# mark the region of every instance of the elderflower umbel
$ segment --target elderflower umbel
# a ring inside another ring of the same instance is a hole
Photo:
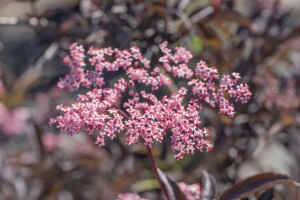
[[[188,66],[193,55],[183,47],[176,47],[174,54],[167,46],[167,41],[159,45],[163,55],[159,58],[160,66],[151,66],[150,61],[141,54],[139,48],[134,46],[127,50],[123,50],[108,48],[90,48],[86,55],[83,47],[75,43],[70,46],[70,55],[65,58],[64,62],[70,69],[70,73],[59,81],[58,88],[70,91],[78,90],[81,85],[90,89],[86,94],[78,95],[77,102],[69,106],[60,105],[56,108],[62,111],[63,115],[52,118],[50,124],[56,123],[58,128],[72,135],[77,134],[83,129],[89,134],[97,134],[96,144],[104,147],[106,138],[114,139],[117,133],[123,133],[127,136],[126,143],[129,145],[138,143],[141,138],[144,144],[151,147],[155,141],[162,142],[167,133],[171,133],[172,150],[176,152],[175,159],[181,159],[187,154],[192,154],[196,151],[212,150],[213,145],[206,139],[209,135],[209,130],[201,127],[200,114],[202,110],[201,102],[206,102],[210,107],[219,107],[219,113],[233,117],[235,113],[233,103],[229,100],[234,98],[236,102],[246,103],[250,98],[251,94],[247,84],[238,84],[241,78],[238,73],[234,73],[220,77],[216,67],[209,67],[204,61],[200,61],[194,69]],[[154,92],[164,86],[170,86],[173,77],[185,80],[187,84],[171,95],[159,99]],[[116,81],[112,87],[105,87],[103,73],[124,71],[124,76]],[[120,106],[117,106],[124,95],[129,95],[129,99]],[[137,85],[150,87],[152,92],[137,89]],[[93,70],[87,70],[85,65],[91,65]],[[192,99],[184,100],[192,95]]]

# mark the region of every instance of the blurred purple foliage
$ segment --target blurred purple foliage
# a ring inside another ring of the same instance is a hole
[[[1,0],[0,5],[0,66],[2,82],[0,89],[0,162],[0,199],[9,200],[61,199],[65,200],[88,199],[116,199],[119,193],[134,192],[147,199],[161,199],[159,187],[150,168],[146,150],[142,144],[128,147],[122,138],[111,141],[104,148],[98,148],[93,138],[81,134],[71,137],[48,125],[49,118],[58,115],[55,106],[59,104],[72,104],[75,100],[74,96],[56,90],[57,81],[68,72],[61,59],[68,54],[68,46],[74,41],[87,47],[93,46],[98,48],[109,47],[125,49],[135,45],[140,46],[142,54],[154,64],[158,65],[158,44],[167,40],[171,46],[184,46],[196,56],[191,61],[196,67],[196,62],[203,58],[210,66],[218,66],[218,70],[221,74],[239,72],[244,82],[249,82],[253,96],[249,104],[236,106],[237,114],[233,119],[226,116],[218,117],[218,112],[204,105],[201,117],[204,124],[211,132],[210,139],[215,146],[212,152],[189,156],[177,162],[169,150],[170,142],[165,141],[160,145],[154,145],[153,152],[159,168],[175,181],[190,184],[201,184],[200,199],[212,199],[218,197],[228,188],[239,181],[253,175],[259,175],[245,181],[229,190],[232,194],[226,193],[220,199],[230,199],[231,195],[264,199],[299,199],[299,190],[289,185],[294,183],[289,177],[296,181],[300,181],[300,134],[299,92],[300,62],[299,58],[300,30],[300,6],[296,0],[270,0],[266,1],[228,0],[197,1],[185,0],[57,0]],[[104,73],[105,83],[118,78],[121,74]],[[272,189],[277,183],[288,185],[282,190]],[[171,181],[167,182],[177,194],[181,194]],[[270,172],[287,175],[259,174],[264,172]],[[177,88],[181,86],[180,82],[172,87]]]

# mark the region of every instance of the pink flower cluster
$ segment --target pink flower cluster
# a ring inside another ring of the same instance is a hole
[[[238,73],[232,73],[232,77],[228,75],[224,75],[221,80],[221,83],[218,88],[215,81],[219,79],[219,75],[215,67],[209,68],[205,62],[201,61],[197,64],[195,71],[196,75],[197,75],[202,79],[194,79],[188,82],[188,85],[192,86],[192,92],[198,96],[198,98],[209,104],[211,107],[215,107],[218,103],[220,114],[225,114],[229,116],[233,117],[235,113],[234,110],[234,106],[226,96],[228,93],[230,97],[235,99],[236,102],[240,101],[241,103],[245,103],[251,98],[251,93],[247,84],[238,84],[241,78]]]
[[[150,70],[150,61],[143,57],[141,53],[139,48],[135,46],[131,47],[130,50],[122,50],[117,49],[105,48],[100,49],[90,48],[88,52],[89,58],[89,62],[94,68],[94,70],[89,70],[83,71],[86,64],[84,60],[85,59],[85,55],[83,47],[73,43],[70,47],[70,56],[66,56],[64,60],[65,65],[69,67],[70,73],[63,78],[59,81],[58,86],[61,89],[65,89],[69,91],[73,91],[78,89],[81,85],[87,87],[93,86],[101,88],[104,84],[103,74],[104,70],[110,72],[117,71],[121,69],[125,70],[127,75],[130,80],[130,85],[134,87],[134,82],[141,83],[152,86],[153,91],[157,89],[163,85],[170,85],[171,81],[169,77],[161,73],[159,68],[155,68],[154,70]]]
[[[199,115],[201,111],[201,106],[194,100],[192,98],[186,106],[183,105],[183,98],[187,92],[187,88],[180,88],[178,92],[174,93],[170,97],[164,96],[160,101],[152,94],[148,94],[143,91],[139,94],[134,92],[132,99],[124,104],[124,106],[130,117],[125,123],[126,131],[126,135],[128,135],[127,144],[134,144],[138,142],[140,137],[143,137],[145,145],[152,146],[153,140],[161,142],[169,129],[172,133],[171,137],[172,145],[172,149],[174,152],[178,152],[175,157],[177,159],[181,159],[187,154],[194,154],[195,149],[202,152],[204,148],[209,151],[213,147],[209,141],[205,139],[209,134],[208,130],[205,128],[199,128],[201,123]]]
[[[171,72],[175,77],[190,79],[194,76],[193,70],[188,67],[188,65],[193,56],[192,56],[191,52],[187,51],[184,47],[177,47],[175,48],[175,52],[173,55],[171,50],[167,47],[168,43],[167,42],[163,42],[163,43],[159,45],[161,50],[164,54],[159,60],[162,64],[162,66],[167,72]]]
[[[138,47],[134,46],[128,50],[122,50],[107,48],[98,49],[92,48],[87,52],[88,56],[86,59],[83,47],[73,43],[70,48],[70,55],[64,59],[65,63],[70,69],[70,73],[60,80],[58,88],[72,91],[77,90],[81,85],[92,89],[85,94],[78,96],[77,102],[69,106],[60,105],[56,108],[60,110],[65,114],[51,119],[50,124],[58,123],[57,127],[71,135],[79,133],[83,128],[89,135],[98,132],[96,144],[100,146],[105,145],[105,138],[113,139],[117,133],[124,133],[127,137],[127,144],[136,144],[142,137],[144,144],[151,147],[154,141],[162,142],[167,133],[170,133],[173,151],[177,153],[174,158],[181,159],[187,154],[192,154],[196,151],[211,150],[213,146],[207,139],[209,132],[207,128],[201,128],[200,114],[203,101],[214,108],[217,104],[221,113],[232,117],[235,113],[233,104],[228,97],[245,104],[251,96],[249,88],[246,84],[238,84],[241,77],[236,72],[229,76],[223,76],[220,82],[217,69],[208,67],[205,62],[200,61],[194,69],[187,67],[193,55],[183,47],[176,47],[174,54],[167,46],[167,41],[159,46],[164,55],[159,59],[161,66],[151,67],[149,60],[142,56]],[[181,88],[170,96],[165,96],[160,99],[154,95],[154,91],[164,85],[169,86],[173,76],[187,80],[186,87]],[[104,87],[103,73],[125,71],[124,76],[117,81],[112,87]],[[136,85],[152,87],[150,92],[137,90]],[[127,91],[131,98],[119,106],[118,105]],[[89,70],[85,69],[85,65],[90,65],[95,69]]]

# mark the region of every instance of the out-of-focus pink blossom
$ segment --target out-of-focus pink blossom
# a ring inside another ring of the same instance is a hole
[[[60,136],[49,132],[46,132],[42,134],[42,143],[44,147],[45,150],[47,151],[51,151],[55,150],[59,148],[61,144],[61,140]]]
[[[53,105],[55,105],[58,100],[59,102],[62,98],[63,99],[61,90],[59,90],[56,88],[46,92],[40,92],[35,95],[35,107],[36,108],[32,109],[32,117],[35,122],[39,124],[42,124],[48,121],[50,117],[52,112],[55,111],[56,113],[56,110],[52,110]]]
[[[148,199],[142,198],[136,193],[125,193],[123,194],[119,194],[117,200],[146,200]]]
[[[200,184],[195,184],[189,185],[185,184],[187,183],[181,182],[179,183],[178,184],[178,185],[180,189],[184,194],[186,196],[187,200],[200,200],[201,194],[201,188]]]
[[[97,149],[87,141],[78,141],[73,144],[73,145],[71,153],[74,155],[78,155],[85,156],[93,157],[95,160],[99,160],[103,161],[108,158],[107,157],[106,153],[103,151],[99,151],[99,149]]]
[[[23,133],[25,128],[26,128],[27,122],[31,115],[30,116],[30,111],[26,108],[21,107],[13,109],[14,110],[8,110],[4,104],[0,103],[0,125],[2,129],[5,134],[18,134]]]
[[[286,81],[282,80],[279,79],[269,74],[263,74],[259,75],[256,75],[254,79],[255,83],[260,86],[261,90],[259,93],[258,99],[266,108],[271,109],[275,107],[282,109],[289,109],[298,108],[300,104],[300,99],[296,89],[294,80],[292,79]],[[281,85],[286,85],[282,87]]]
[[[25,128],[27,124],[28,119],[32,116],[30,112],[27,108],[21,107],[16,108],[12,109],[8,109],[5,105],[0,102],[0,126],[4,134],[18,134],[23,133]],[[5,88],[3,84],[1,70],[0,73],[0,95],[4,93],[5,93]]]
[[[200,184],[196,184],[188,185],[186,183],[182,182],[181,181],[178,185],[180,189],[183,193],[187,199],[188,200],[200,200],[201,196],[201,188]],[[134,193],[126,193],[122,194],[119,194],[117,200],[146,200],[148,199],[141,198],[138,194]]]

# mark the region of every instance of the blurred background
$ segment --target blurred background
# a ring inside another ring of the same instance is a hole
[[[40,199],[77,200],[116,199],[118,193],[129,192],[136,192],[150,199],[159,199],[159,188],[151,171],[146,151],[143,145],[126,146],[122,140],[114,140],[102,148],[98,148],[91,136],[81,134],[71,137],[49,125],[49,119],[58,114],[55,108],[59,103],[69,104],[75,101],[76,95],[57,91],[56,84],[60,77],[69,72],[61,60],[67,54],[70,43],[77,42],[87,47],[113,47],[123,49],[136,45],[140,46],[144,55],[155,65],[159,54],[158,45],[165,40],[173,47],[180,45],[186,47],[195,55],[193,64],[202,59],[212,66],[216,66],[221,74],[235,71],[240,73],[244,81],[249,83],[253,95],[249,104],[237,106],[237,115],[233,118],[218,115],[216,110],[204,107],[202,121],[211,131],[211,140],[215,146],[212,152],[193,155],[177,162],[174,158],[168,143],[154,146],[153,151],[158,165],[169,177],[178,182],[182,181],[189,184],[200,183],[210,199],[220,194],[233,184],[250,176],[263,172],[273,172],[287,175],[300,182],[300,109],[299,87],[300,81],[300,4],[298,0],[174,0],[0,0],[0,70],[1,74],[0,93],[0,200],[33,200]],[[277,199],[300,199],[300,196],[280,190],[274,193]]]

